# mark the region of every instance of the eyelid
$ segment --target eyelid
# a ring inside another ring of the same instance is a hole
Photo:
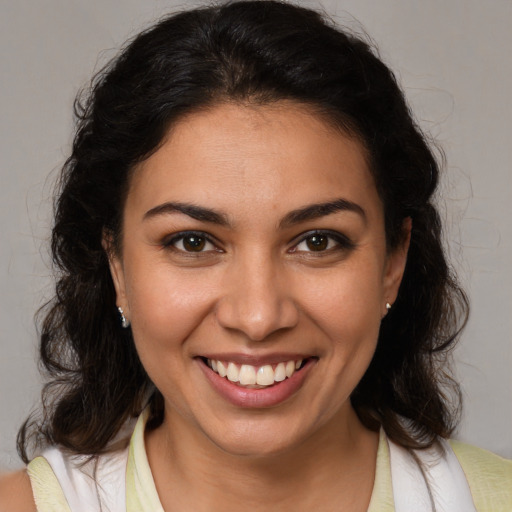
[[[318,254],[327,253],[338,250],[349,250],[355,248],[356,244],[347,236],[340,232],[327,229],[313,229],[302,233],[294,238],[291,243],[291,246],[288,252],[296,252],[313,253],[318,252]],[[212,249],[209,249],[195,252],[178,249],[174,244],[188,236],[197,236],[205,239],[206,242],[213,245],[216,252],[223,252],[220,242],[210,234],[203,231],[195,230],[185,230],[168,235],[162,239],[161,245],[164,248],[172,249],[180,253],[191,255],[197,255],[212,252]],[[320,251],[298,251],[297,246],[308,239],[307,238],[316,235],[326,236],[335,242],[337,246]]]
[[[163,248],[172,249],[181,253],[189,255],[197,255],[203,253],[207,253],[213,251],[210,249],[196,252],[192,251],[186,251],[176,248],[174,244],[188,236],[197,236],[205,239],[207,243],[212,244],[215,248],[216,251],[222,251],[219,242],[213,237],[209,234],[205,232],[196,230],[187,230],[174,233],[163,238],[161,244]]]
[[[316,235],[325,236],[332,239],[336,242],[337,246],[332,248],[317,252],[318,254],[327,253],[336,249],[347,250],[353,249],[357,246],[349,237],[340,232],[326,229],[315,229],[302,233],[293,239],[290,252],[300,252],[296,248],[301,243],[306,241],[307,238]],[[314,253],[317,251],[300,251],[301,252]]]

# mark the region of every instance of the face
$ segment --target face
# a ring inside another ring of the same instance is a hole
[[[142,365],[165,399],[166,422],[198,433],[226,451],[239,454],[280,453],[331,428],[339,428],[355,415],[348,399],[367,368],[374,353],[381,319],[386,313],[386,302],[394,302],[405,264],[406,246],[387,253],[383,210],[360,143],[336,131],[301,105],[283,103],[271,106],[248,107],[228,104],[186,117],[173,127],[160,149],[135,170],[125,205],[122,251],[110,261],[119,304],[129,320]]]

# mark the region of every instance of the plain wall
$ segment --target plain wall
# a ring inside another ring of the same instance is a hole
[[[440,142],[447,155],[446,174],[443,179],[441,209],[446,225],[446,240],[454,265],[470,296],[472,305],[471,318],[455,355],[457,372],[464,390],[465,414],[457,437],[512,458],[512,106],[511,96],[512,86],[512,2],[508,0],[428,0],[325,0],[300,3],[314,7],[321,6],[339,22],[359,31],[358,19],[378,45],[383,59],[397,72],[420,125]],[[0,251],[0,469],[20,466],[14,447],[17,428],[39,399],[41,384],[37,369],[37,340],[33,317],[37,307],[52,295],[47,241],[51,222],[51,191],[57,172],[67,156],[72,135],[72,104],[75,94],[126,39],[163,13],[199,3],[156,0],[0,0],[1,91],[0,96],[0,223],[2,238]]]

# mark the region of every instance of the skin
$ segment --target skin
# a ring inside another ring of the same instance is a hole
[[[166,400],[164,425],[145,436],[148,457],[164,510],[229,511],[249,506],[258,511],[278,502],[290,510],[340,510],[367,510],[373,484],[378,435],[363,428],[348,399],[371,361],[386,303],[395,301],[405,265],[408,241],[389,253],[386,246],[383,209],[360,142],[332,128],[303,105],[283,102],[269,106],[244,106],[227,103],[186,117],[174,126],[159,149],[135,170],[125,205],[121,251],[109,249],[117,299],[131,323],[137,349],[145,369]],[[302,386],[284,401],[271,407],[244,408],[225,400],[205,377],[206,367],[201,359],[213,353],[220,359],[284,357],[301,354],[311,361]],[[291,213],[341,199],[355,206],[290,222]],[[217,213],[219,218],[198,219],[175,203],[197,206]],[[192,230],[203,244],[198,251],[191,250],[190,239],[182,237]],[[311,232],[328,244],[316,251]]]
[[[348,399],[372,359],[386,302],[394,303],[406,262],[408,239],[390,253],[386,246],[383,209],[360,142],[334,129],[303,105],[283,102],[269,106],[248,107],[228,103],[186,117],[174,126],[159,149],[134,171],[124,210],[122,249],[116,252],[106,237],[104,244],[111,257],[111,269],[119,304],[130,321],[137,349],[145,369],[166,400],[164,424],[146,435],[146,449],[159,497],[166,512],[193,510],[197,512],[266,511],[276,503],[282,510],[366,511],[373,487],[378,436],[361,425]],[[269,358],[308,357],[310,362],[301,387],[275,406],[246,408],[235,405],[219,394],[205,377],[206,368],[200,357],[214,353],[219,356]],[[35,510],[25,472],[0,479],[0,510]],[[196,206],[219,213],[225,224],[192,218],[189,214],[161,206],[171,202]],[[357,207],[321,213],[290,222],[292,212],[341,199]],[[188,251],[180,232],[198,231],[206,240],[201,252]],[[312,232],[320,237],[320,250],[313,243]],[[15,481],[18,491],[5,500]],[[411,223],[404,224],[406,236]]]
[[[36,512],[36,508],[33,497],[29,477],[25,470],[22,470],[17,472],[0,475],[0,512]]]

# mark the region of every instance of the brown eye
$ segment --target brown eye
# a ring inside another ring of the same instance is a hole
[[[323,251],[327,249],[329,244],[329,238],[325,235],[320,234],[316,234],[310,236],[305,240],[307,247],[310,251]]]
[[[199,232],[185,232],[177,235],[168,242],[164,243],[164,247],[170,247],[184,253],[201,253],[211,251],[215,251],[217,248],[207,235]]]
[[[206,239],[203,237],[195,235],[189,235],[184,237],[182,242],[184,250],[191,252],[199,252],[203,250],[206,244]]]
[[[328,254],[332,254],[336,252],[340,252],[344,253],[355,248],[355,244],[345,235],[336,231],[326,230],[321,231],[314,231],[303,234],[301,239],[295,246],[291,248],[291,252],[304,253],[318,253],[317,256],[321,256],[323,253]]]

